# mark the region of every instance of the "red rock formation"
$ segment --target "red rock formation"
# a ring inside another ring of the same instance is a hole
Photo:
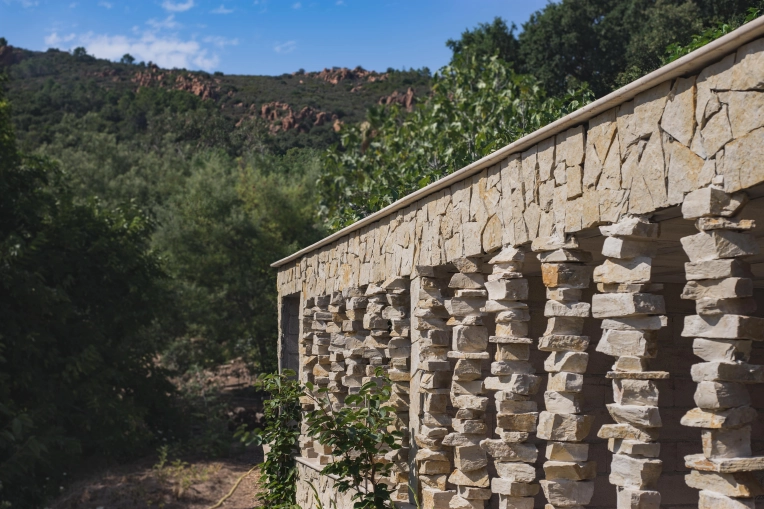
[[[408,112],[412,111],[415,100],[415,92],[410,86],[405,94],[399,93],[397,90],[388,96],[383,96],[378,100],[378,104],[383,105],[388,105],[397,104],[404,107]]]
[[[304,73],[307,76],[322,80],[335,85],[346,80],[355,80],[365,82],[385,81],[388,77],[387,73],[378,73],[374,71],[367,71],[359,66],[353,69],[344,68],[336,68],[328,69],[326,68],[319,72]],[[297,73],[293,73],[295,76]]]

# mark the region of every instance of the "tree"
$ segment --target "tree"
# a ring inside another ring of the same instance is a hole
[[[459,40],[449,39],[445,45],[450,48],[455,56],[463,54],[467,51],[477,56],[484,57],[489,57],[496,54],[506,62],[517,62],[519,58],[519,44],[514,34],[516,27],[513,22],[510,29],[502,18],[496,16],[492,23],[480,23],[474,30],[464,30]]]
[[[369,110],[366,122],[356,126],[345,126],[341,133],[341,143],[325,154],[323,171],[319,178],[322,213],[331,228],[337,229],[349,224],[547,124],[591,100],[587,88],[579,88],[561,97],[549,97],[534,77],[514,73],[512,65],[497,57],[488,58],[471,54],[456,54],[452,63],[434,76],[431,95],[410,114],[405,114],[395,107],[377,107]]]
[[[120,63],[129,65],[133,65],[135,62],[135,58],[131,55],[129,53],[125,53],[120,60]]]
[[[77,47],[72,50],[72,54],[75,58],[80,59],[85,59],[89,57],[86,48],[82,47]]]

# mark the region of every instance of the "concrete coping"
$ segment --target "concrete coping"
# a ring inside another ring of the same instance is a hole
[[[520,152],[548,138],[585,122],[601,113],[630,100],[640,93],[667,81],[698,71],[764,34],[764,15],[718,39],[672,62],[532,133],[527,135],[492,153],[404,197],[376,212],[334,233],[315,243],[271,264],[275,268],[284,265],[320,248],[330,244],[352,233],[451,185],[456,182],[469,177],[513,154]]]

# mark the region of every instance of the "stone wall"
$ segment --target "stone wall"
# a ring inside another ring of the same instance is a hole
[[[682,202],[687,192],[707,186],[715,176],[723,177],[723,191],[732,192],[764,182],[764,90],[764,39],[757,39],[692,76],[663,83],[577,127],[565,131],[418,202],[348,236],[279,268],[278,285],[282,294],[301,292],[308,298],[350,287],[382,282],[389,277],[415,275],[417,265],[436,266],[464,256],[474,256],[496,251],[503,245],[519,246],[536,238],[577,232],[601,224],[613,223],[630,214],[647,214]]]
[[[692,74],[664,82],[572,128],[565,130],[323,247],[278,267],[279,296],[300,295],[300,320],[281,327],[299,328],[301,379],[329,389],[338,405],[381,366],[394,382],[393,405],[406,438],[403,450],[383,457],[396,465],[389,482],[399,505],[407,502],[409,485],[424,508],[479,509],[583,508],[657,509],[660,505],[677,509],[751,509],[764,490],[753,472],[764,472],[764,434],[755,410],[764,408],[764,397],[750,385],[764,382],[764,321],[756,301],[764,301],[763,231],[755,229],[764,219],[764,66],[764,39],[757,39]],[[307,479],[331,492],[331,482],[301,463],[298,503],[309,504]],[[320,465],[332,461],[329,448],[303,436],[302,455]]]

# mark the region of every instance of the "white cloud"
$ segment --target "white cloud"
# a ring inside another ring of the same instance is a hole
[[[124,54],[129,53],[138,61],[152,61],[161,67],[172,68],[199,68],[212,71],[219,63],[218,55],[212,54],[196,40],[184,40],[174,35],[161,35],[150,30],[136,36],[130,36],[87,33],[78,35],[72,34],[61,36],[55,33],[45,38],[46,45],[51,46],[67,42],[69,47],[84,46],[88,53],[97,57],[112,60],[119,60]]]
[[[150,26],[155,30],[167,29],[172,30],[176,29],[181,27],[182,25],[175,20],[174,15],[170,15],[163,20],[158,20],[154,18],[148,20],[146,23]],[[132,31],[136,32],[139,30],[138,27],[134,27]]]
[[[294,9],[297,10],[301,8],[302,6],[301,2],[297,2],[292,5],[293,10]]]
[[[69,4],[69,8],[70,8],[74,9],[73,8],[77,7],[78,3],[77,2],[73,2]]]
[[[297,41],[292,40],[281,43],[276,43],[273,48],[276,53],[286,54],[291,52],[295,50],[297,45]]]
[[[111,9],[113,6],[113,4],[109,2],[105,1],[101,1],[97,3],[99,4],[98,5],[107,9]]]
[[[184,12],[192,8],[195,4],[194,0],[188,0],[184,2],[174,2],[170,0],[165,0],[162,4],[162,8],[170,12]]]
[[[346,3],[342,0],[337,0],[336,3],[337,6],[344,6],[345,4]]]
[[[222,3],[218,8],[212,10],[210,13],[215,14],[229,14],[233,12],[235,10],[226,8]]]
[[[59,36],[58,33],[54,32],[44,38],[45,44],[49,47],[56,47],[64,43],[72,41],[76,38],[76,34],[72,33],[64,36]]]
[[[235,46],[239,44],[239,40],[235,38],[236,39],[228,39],[224,37],[220,36],[208,36],[203,39],[203,42],[207,43],[212,44],[218,47],[223,48],[226,46]]]

